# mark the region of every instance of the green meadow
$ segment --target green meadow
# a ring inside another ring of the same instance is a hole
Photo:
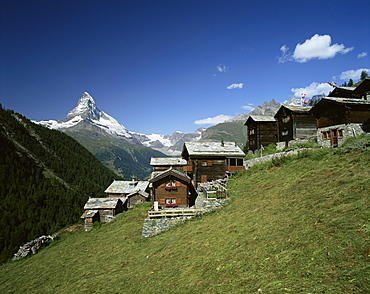
[[[18,261],[11,261],[0,266],[0,293],[370,293],[370,157],[368,138],[366,143],[360,146],[332,149],[321,149],[255,166],[230,178],[228,187],[230,196],[229,204],[220,209],[198,216],[154,237],[141,238],[141,229],[151,203],[140,204],[134,209],[119,215],[111,222],[104,224],[96,224],[91,231],[85,233],[82,229],[72,232],[62,231],[54,242],[35,255]]]

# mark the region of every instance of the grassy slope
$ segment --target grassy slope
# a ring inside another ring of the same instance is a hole
[[[218,124],[214,126],[210,127],[202,133],[202,140],[217,140],[221,141],[221,140],[234,142],[245,144],[246,142],[246,128],[244,125],[244,121],[234,121],[228,122]]]
[[[370,153],[358,153],[324,156],[320,150],[296,161],[275,161],[276,168],[271,165],[258,166],[238,175],[229,185],[232,200],[229,205],[218,211],[195,218],[155,237],[144,239],[140,237],[143,220],[150,205],[146,203],[127,213],[119,215],[116,219],[89,232],[79,231],[66,235],[31,258],[6,264],[0,267],[0,293],[256,293],[285,293],[370,293],[370,271],[368,254],[370,235],[369,200],[370,186]]]

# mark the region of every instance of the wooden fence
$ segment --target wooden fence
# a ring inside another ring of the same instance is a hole
[[[167,210],[152,211],[148,211],[148,217],[150,218],[161,217],[165,217],[184,216],[194,216],[194,215],[202,213],[206,211],[205,209],[189,209],[169,210],[165,209]]]

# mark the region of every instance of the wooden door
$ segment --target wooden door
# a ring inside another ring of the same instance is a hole
[[[331,146],[338,146],[338,130],[336,129],[332,129],[331,131],[330,129],[330,134]]]

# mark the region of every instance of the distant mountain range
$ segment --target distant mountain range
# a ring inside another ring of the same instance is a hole
[[[195,141],[200,139],[203,128],[198,129],[192,133],[188,133],[176,132],[171,135],[153,134],[146,135],[134,132],[128,130],[115,119],[103,111],[98,109],[94,100],[87,92],[84,92],[78,102],[76,107],[68,113],[66,119],[60,120],[52,120],[34,121],[43,126],[69,133],[73,136],[82,132],[83,129],[86,134],[87,129],[91,133],[109,138],[110,139],[117,139],[125,142],[148,147],[169,155],[178,155],[182,149],[183,143],[187,141]]]
[[[53,129],[62,131],[67,133],[73,137],[88,149],[103,163],[119,175],[125,178],[129,178],[133,177],[143,179],[149,176],[151,171],[150,163],[150,157],[171,156],[179,156],[183,147],[184,142],[203,140],[218,140],[233,141],[242,146],[246,141],[246,127],[243,125],[250,115],[274,115],[280,107],[281,104],[273,100],[266,102],[259,106],[249,113],[245,113],[237,116],[229,120],[206,129],[200,128],[191,133],[176,132],[171,135],[153,134],[146,135],[127,130],[121,123],[103,111],[99,110],[93,98],[86,92],[84,92],[78,102],[75,108],[69,111],[65,119],[61,120],[50,120],[34,121],[38,124]]]

